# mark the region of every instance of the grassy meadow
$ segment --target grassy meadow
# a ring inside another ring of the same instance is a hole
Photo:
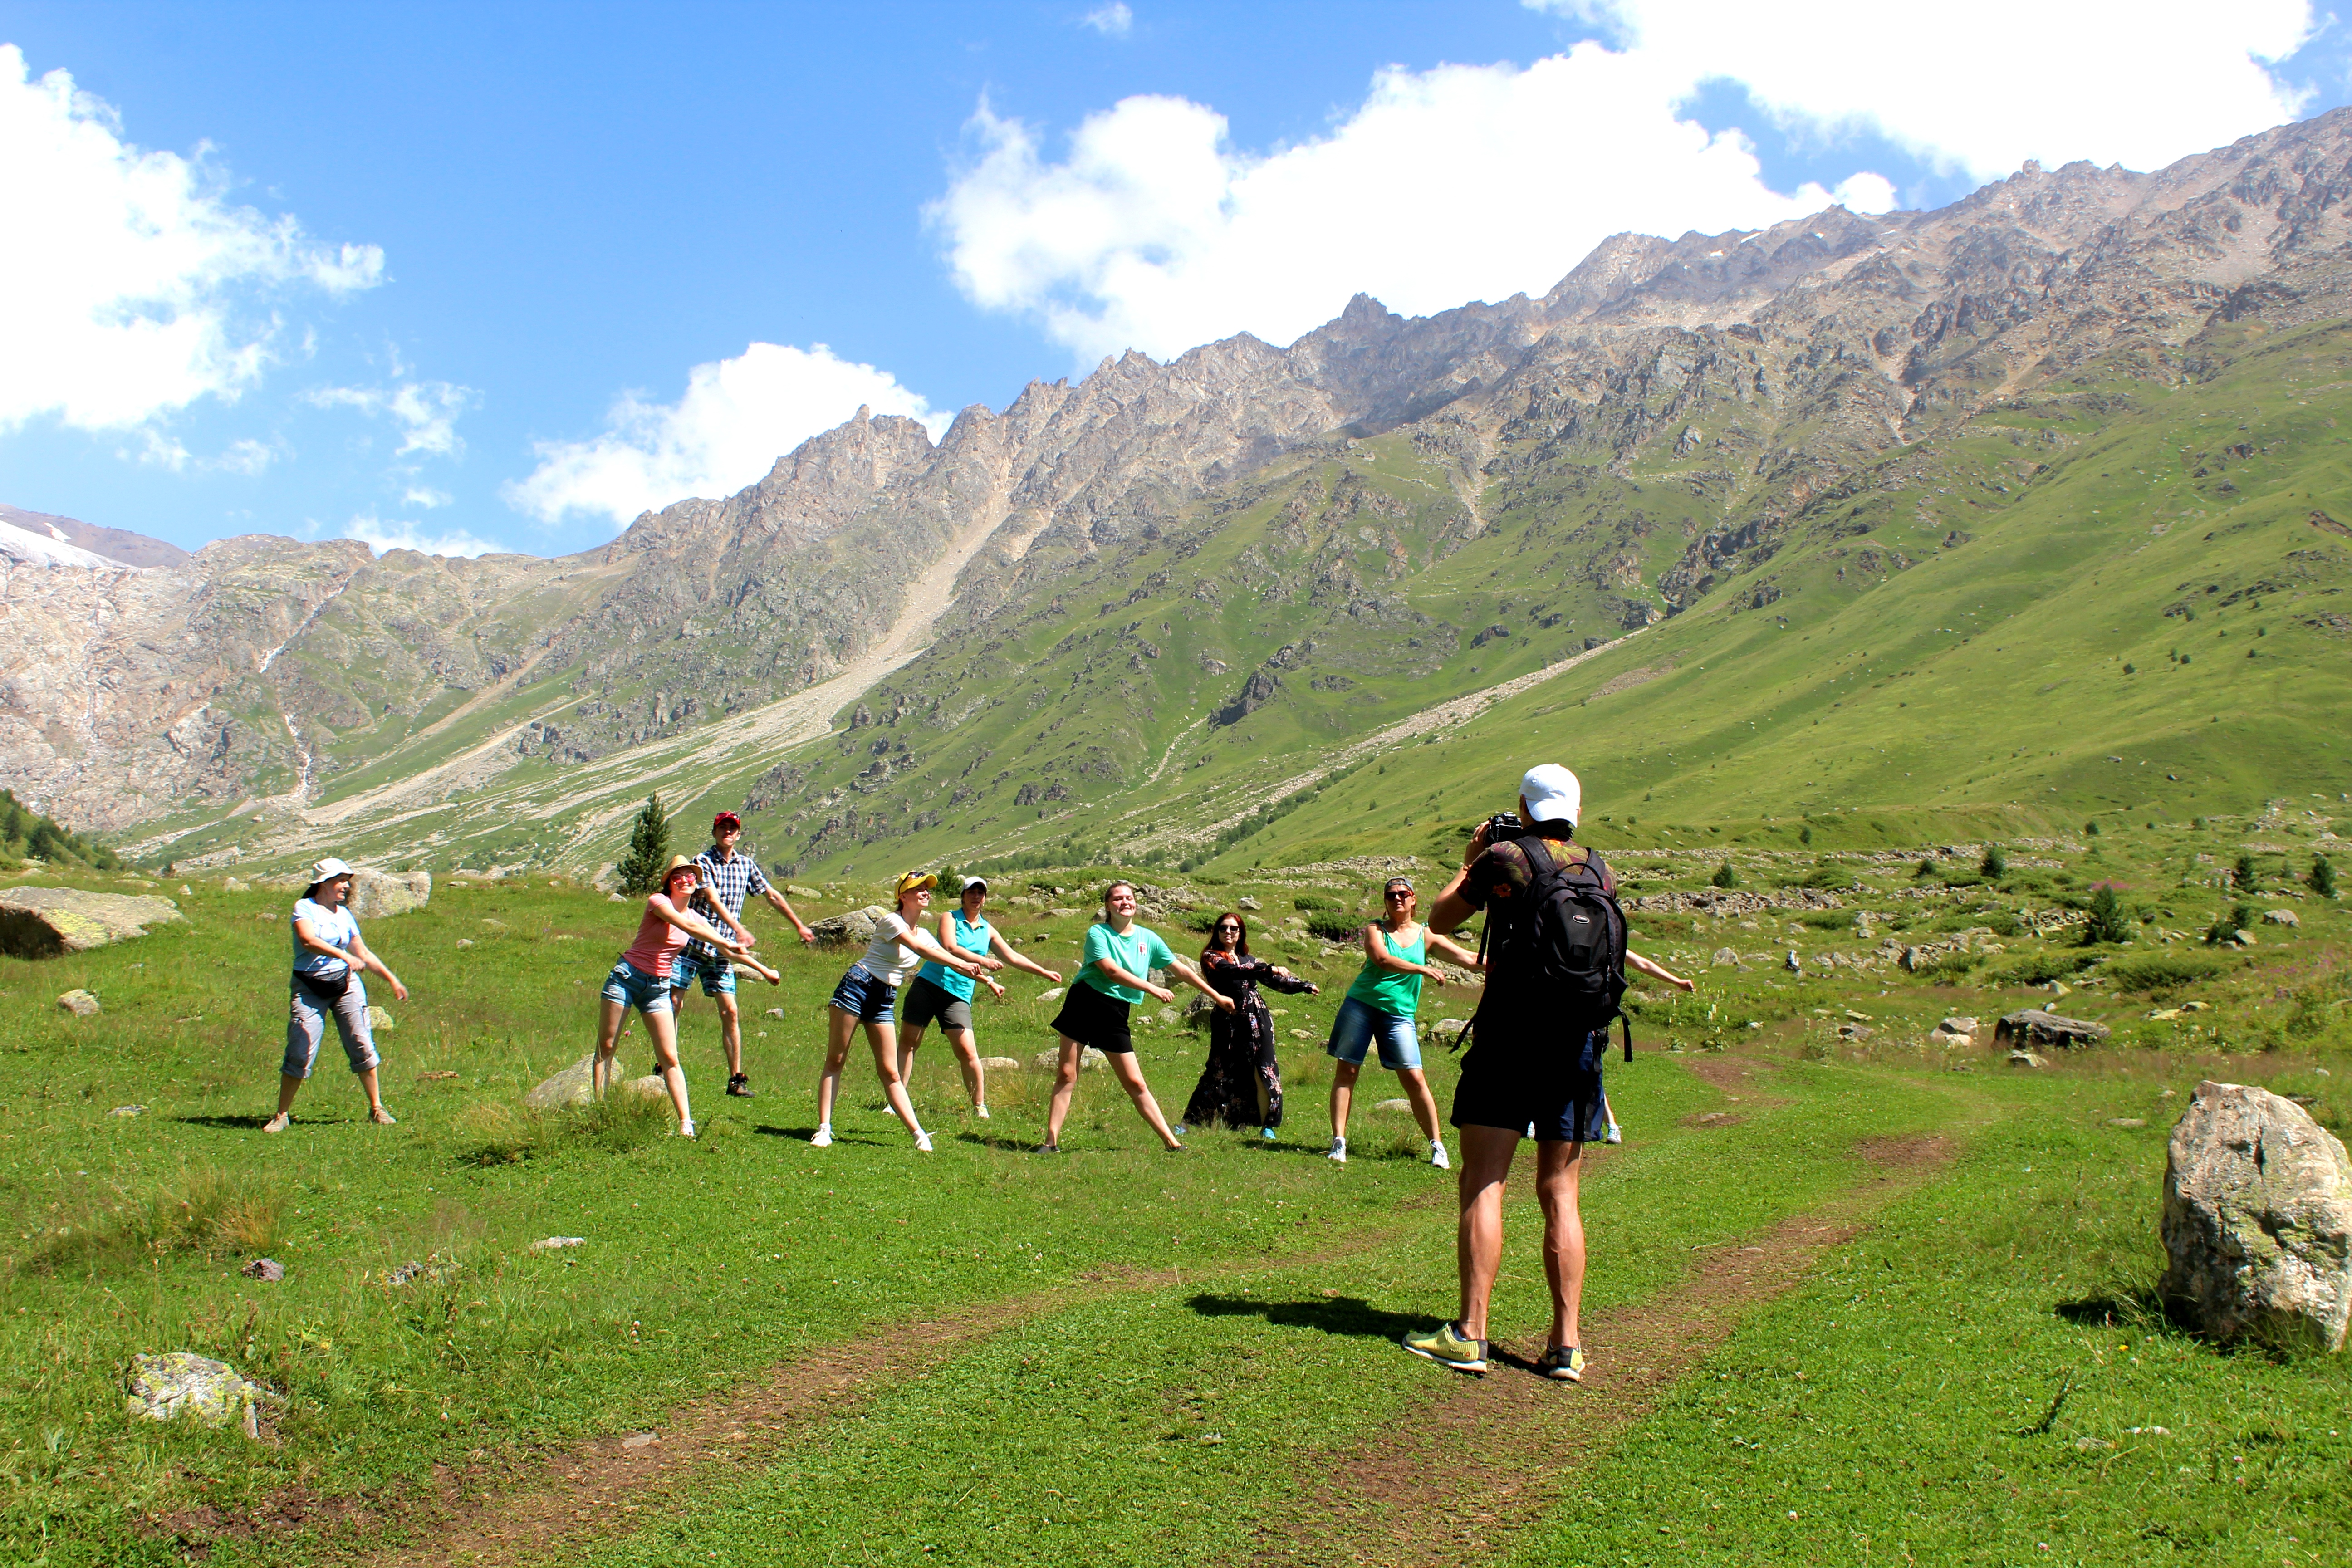
[[[1445,1560],[1370,1528],[1446,1502],[1482,1466],[1446,1434],[1501,1440],[1532,1410],[1566,1441],[1596,1412],[1572,1467],[1526,1452],[1547,1485],[1477,1528],[1507,1561],[2313,1561],[2352,1523],[2352,1380],[2343,1358],[2275,1358],[2203,1343],[2152,1304],[2166,1131],[2200,1077],[2259,1082],[2301,1098],[2340,1134],[2352,1123],[2346,910],[2299,885],[2315,843],[2277,815],[2011,847],[1999,878],[1967,857],[1746,847],[1733,856],[1741,888],[1780,901],[1735,917],[1637,911],[1637,946],[1699,979],[1695,997],[1636,996],[1636,1059],[1609,1068],[1625,1145],[1591,1152],[1588,1386],[1553,1388],[1507,1368],[1475,1384],[1402,1355],[1393,1337],[1452,1311],[1452,1190],[1368,1072],[1344,1169],[1325,1162],[1328,1022],[1356,962],[1313,934],[1364,909],[1376,883],[1315,866],[1189,881],[1198,910],[1255,897],[1261,948],[1325,982],[1320,997],[1276,997],[1290,1108],[1278,1141],[1219,1130],[1163,1154],[1106,1074],[1087,1073],[1061,1159],[1035,1155],[1049,1074],[993,1074],[989,1122],[966,1116],[951,1060],[936,1039],[919,1056],[914,1093],[940,1152],[917,1156],[855,1055],[831,1151],[809,1148],[825,996],[850,952],[783,952],[784,984],[743,993],[753,1100],[727,1100],[711,1004],[688,1001],[683,1035],[702,1139],[674,1139],[663,1105],[530,1114],[522,1093],[590,1048],[596,989],[635,911],[560,879],[442,883],[428,909],[368,929],[414,993],[379,1040],[394,1128],[373,1128],[331,1040],[286,1135],[263,1137],[281,1047],[288,894],[163,884],[191,918],[135,942],[44,963],[2,959],[0,1321],[0,1557],[45,1563],[520,1561],[604,1563]],[[126,1418],[122,1379],[135,1352],[219,1356],[284,1394],[261,1439]],[[1605,1405],[1645,1321],[1675,1320],[1720,1267],[1785,1235],[1832,1237],[1785,1281],[1718,1304],[1729,1333],[1664,1369],[1640,1405]],[[486,1522],[625,1450],[628,1434],[683,1444],[688,1411],[719,1412],[721,1440],[686,1449],[665,1485],[610,1493],[523,1548],[497,1545]],[[2033,1004],[2109,1022],[2113,1042],[2029,1071],[1995,1051],[1924,1046],[1937,1019]],[[995,915],[1019,946],[1066,968],[1100,868],[1004,878]],[[1495,1313],[1498,1339],[1534,1351],[1548,1310],[1523,1179]],[[1172,1118],[1202,1066],[1202,1037],[1147,1009],[1140,1060]],[[1026,1059],[1052,1044],[1038,981],[980,1010],[982,1052]],[[1621,856],[1634,897],[1704,887],[1726,855],[1643,845]],[[1428,1496],[1365,1515],[1333,1489],[1403,1452]],[[794,1377],[873,1352],[878,1372],[774,1416]],[[2082,914],[2098,882],[2121,884],[2132,942],[2082,944]],[[2200,934],[2243,902],[2257,945],[2210,946]],[[1424,1020],[1465,1016],[1468,994],[1432,991]],[[105,1009],[76,1019],[53,998],[80,985]],[[2256,858],[2254,890],[2221,887],[2242,849]],[[237,1272],[260,1255],[286,1265],[279,1284]],[[1442,1106],[1456,1066],[1429,1052]]]

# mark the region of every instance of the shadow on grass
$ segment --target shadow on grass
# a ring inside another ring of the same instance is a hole
[[[1186,1303],[1199,1316],[1213,1317],[1256,1316],[1276,1326],[1310,1328],[1331,1335],[1394,1340],[1410,1331],[1428,1327],[1428,1318],[1392,1312],[1374,1307],[1361,1299],[1343,1296],[1289,1300],[1264,1300],[1231,1295],[1202,1293],[1192,1296]]]
[[[270,1117],[261,1114],[206,1114],[176,1116],[171,1119],[182,1124],[222,1130],[256,1131],[265,1126]],[[314,1125],[347,1119],[313,1116],[301,1119]]]
[[[1001,1152],[1022,1152],[1034,1150],[1041,1140],[1034,1137],[1024,1137],[1009,1133],[984,1133],[966,1130],[954,1135],[958,1142]]]
[[[804,1143],[813,1139],[816,1129],[813,1126],[789,1127],[762,1123],[752,1126],[752,1131],[757,1135],[797,1141]],[[834,1144],[856,1144],[871,1147],[881,1147],[886,1140],[875,1136],[836,1131],[834,1135]]]

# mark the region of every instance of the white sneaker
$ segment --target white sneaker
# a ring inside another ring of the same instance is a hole
[[[918,1152],[928,1153],[934,1152],[931,1135],[926,1131],[918,1131],[915,1135],[915,1146]]]
[[[1608,1124],[1603,1142],[1609,1144],[1622,1144],[1622,1130],[1619,1124],[1612,1119]]]
[[[1273,1142],[1277,1140],[1277,1133],[1276,1129],[1271,1126],[1262,1128],[1262,1136],[1265,1141]]]
[[[689,1140],[697,1137],[697,1125],[691,1118],[682,1121],[677,1130],[677,1135]]]
[[[833,1135],[829,1123],[820,1125],[811,1139],[812,1147],[820,1149],[832,1146]]]
[[[1430,1147],[1430,1164],[1440,1170],[1450,1170],[1450,1161],[1444,1146],[1441,1141],[1432,1141]]]
[[[1343,1164],[1347,1163],[1348,1156],[1345,1138],[1334,1137],[1326,1158],[1333,1163]]]
[[[988,1108],[984,1103],[975,1107],[974,1113],[978,1120],[991,1120],[991,1114]]]

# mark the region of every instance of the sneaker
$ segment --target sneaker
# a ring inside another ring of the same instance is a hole
[[[740,1072],[730,1076],[725,1091],[729,1096],[741,1098],[754,1098],[754,1092],[749,1083],[748,1075]]]
[[[812,1147],[820,1149],[830,1147],[833,1142],[833,1134],[829,1124],[823,1124],[817,1129],[811,1140]]]
[[[974,1107],[974,1116],[980,1120],[991,1120],[991,1114],[988,1108],[984,1103]]]
[[[396,1125],[396,1118],[385,1109],[380,1105],[372,1109],[370,1115],[371,1121],[376,1124],[387,1126]]]
[[[1277,1131],[1276,1128],[1271,1126],[1262,1128],[1262,1136],[1265,1141],[1273,1142],[1277,1139]]]
[[[918,1131],[915,1136],[915,1147],[918,1152],[927,1153],[933,1152],[933,1145],[931,1136],[926,1131]]]
[[[262,1128],[262,1131],[268,1134],[282,1133],[290,1124],[290,1112],[279,1112],[268,1121]]]
[[[1575,1346],[1551,1346],[1546,1350],[1537,1364],[1537,1370],[1545,1376],[1555,1380],[1580,1383],[1586,1362],[1580,1348]]]
[[[1622,1127],[1612,1120],[1608,1122],[1603,1141],[1606,1144],[1622,1144]]]
[[[1333,1163],[1343,1164],[1347,1163],[1348,1158],[1346,1139],[1335,1136],[1327,1155],[1327,1159]]]
[[[1442,1171],[1450,1170],[1450,1161],[1446,1149],[1441,1141],[1432,1141],[1430,1147],[1430,1163],[1433,1167]]]
[[[1058,1144],[1055,1142],[1046,1142],[1040,1144],[1035,1152],[1042,1154],[1058,1154],[1062,1152]]]
[[[1188,1126],[1184,1123],[1179,1122],[1171,1125],[1171,1131],[1173,1135],[1180,1139],[1187,1135],[1189,1131]]]
[[[1484,1341],[1466,1338],[1457,1331],[1455,1324],[1450,1321],[1431,1331],[1407,1334],[1401,1341],[1402,1346],[1410,1352],[1466,1373],[1483,1375],[1486,1370],[1486,1344]]]
[[[691,1140],[697,1138],[697,1126],[693,1120],[689,1118],[682,1121],[677,1129],[677,1135]]]

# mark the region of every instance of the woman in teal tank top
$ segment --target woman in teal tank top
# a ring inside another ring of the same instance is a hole
[[[1328,1157],[1335,1163],[1347,1163],[1346,1134],[1354,1089],[1370,1046],[1377,1039],[1381,1065],[1398,1074],[1417,1122],[1429,1143],[1431,1163],[1440,1169],[1449,1168],[1434,1101],[1423,1073],[1414,1023],[1423,980],[1447,984],[1446,973],[1427,961],[1432,951],[1465,968],[1484,970],[1477,955],[1429,931],[1416,921],[1417,897],[1409,879],[1391,878],[1384,889],[1384,918],[1362,928],[1365,964],[1348,990],[1334,1022],[1328,1051],[1336,1060],[1330,1103],[1333,1139]]]
[[[971,1006],[976,981],[933,961],[922,964],[909,984],[900,1009],[898,1057],[901,1080],[911,1084],[911,1062],[928,1027],[937,1023],[955,1053],[975,1119],[988,1121],[984,1073],[978,1052]],[[989,889],[984,879],[970,876],[961,883],[960,907],[940,916],[937,931],[942,947],[968,953],[989,971],[1009,966],[1059,984],[1062,975],[1013,950],[982,910]],[[991,978],[985,982],[1001,997],[1004,990]]]

